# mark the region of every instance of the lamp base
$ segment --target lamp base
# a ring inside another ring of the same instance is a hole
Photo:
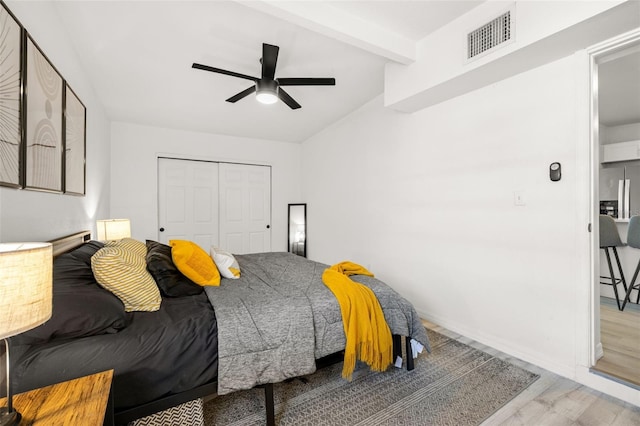
[[[2,407],[0,410],[0,426],[10,426],[19,425],[22,417],[20,413],[14,410],[15,411],[8,412],[6,407]]]

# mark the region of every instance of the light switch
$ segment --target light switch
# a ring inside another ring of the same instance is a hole
[[[526,201],[524,196],[524,192],[520,191],[514,191],[514,205],[517,206],[524,206],[526,205]]]

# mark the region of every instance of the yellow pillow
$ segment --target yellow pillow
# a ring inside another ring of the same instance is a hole
[[[171,252],[173,261],[178,270],[196,284],[203,286],[219,286],[221,278],[218,270],[212,258],[201,248],[196,244],[190,241],[180,240],[172,240],[168,242],[172,248]]]
[[[147,251],[146,244],[140,241],[130,238],[124,238],[124,239],[109,241],[105,244],[105,247],[121,247],[129,251],[134,253],[139,256],[146,258]]]
[[[160,307],[162,299],[158,288],[153,278],[147,270],[145,258],[140,256],[136,253],[123,247],[114,246],[101,248],[91,258],[91,266],[96,280],[101,286],[110,291],[122,301],[127,312],[136,311],[157,311]]]

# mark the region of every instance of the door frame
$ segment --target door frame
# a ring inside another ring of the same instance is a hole
[[[589,136],[590,160],[590,211],[589,215],[591,227],[590,242],[590,264],[591,278],[589,298],[589,368],[593,367],[599,358],[603,355],[603,351],[600,337],[600,278],[599,217],[599,177],[600,155],[598,93],[598,66],[602,59],[621,51],[625,50],[632,45],[640,43],[640,29],[636,29],[605,41],[587,49],[589,64]]]

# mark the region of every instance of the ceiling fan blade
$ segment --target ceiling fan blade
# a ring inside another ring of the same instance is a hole
[[[254,82],[258,80],[257,78],[242,74],[213,67],[196,63],[193,63],[192,68],[213,72],[227,75],[231,76],[250,80]]]
[[[280,86],[286,86],[315,85],[331,86],[335,85],[335,78],[279,78],[277,80]]]
[[[243,98],[255,92],[256,90],[256,86],[254,85],[243,91],[225,100],[228,102],[234,103]]]
[[[278,97],[293,110],[301,108],[301,105],[296,102],[290,95],[281,88],[279,88],[278,93]]]
[[[276,66],[278,57],[279,47],[274,45],[263,43],[263,50],[261,62],[262,62],[262,78],[272,80],[274,79]]]

